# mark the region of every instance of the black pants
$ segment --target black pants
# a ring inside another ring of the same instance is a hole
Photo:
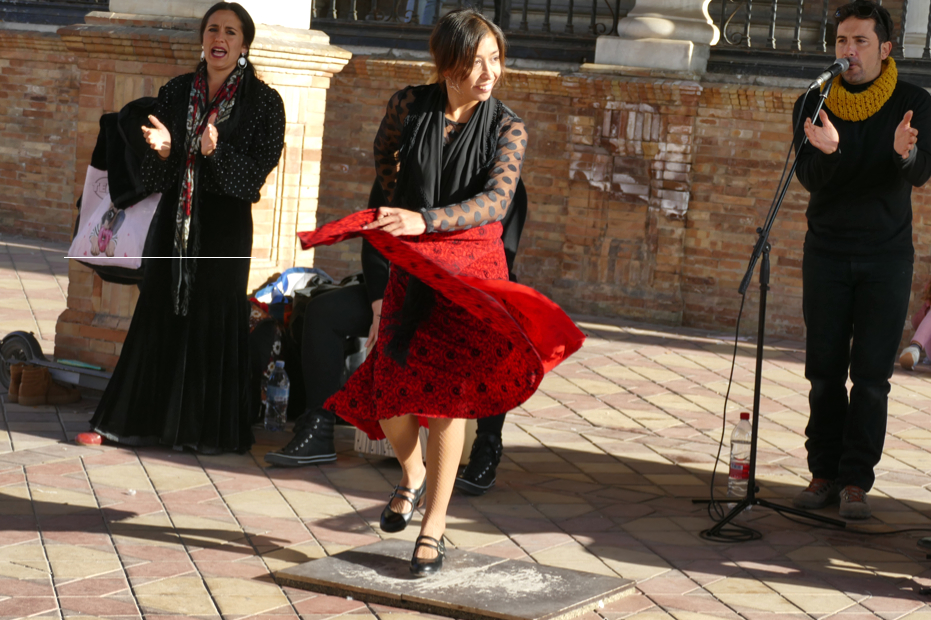
[[[897,351],[907,313],[912,274],[912,262],[903,259],[868,262],[831,259],[805,252],[803,263],[803,310],[807,333],[805,374],[810,383],[810,418],[806,431],[809,470],[814,477],[836,480],[842,485],[854,485],[869,491],[875,478],[873,469],[882,456],[887,414],[887,399]],[[853,385],[848,398],[846,386],[848,372]]]
[[[326,400],[340,389],[345,362],[344,345],[347,337],[367,337],[373,318],[373,314],[364,285],[353,285],[333,290],[314,297],[308,302],[305,312],[301,357],[306,393],[306,411],[314,411],[321,407]]]
[[[344,345],[346,337],[367,337],[373,320],[372,310],[364,285],[343,287],[317,296],[309,301],[305,313],[302,343],[302,363],[306,394],[306,412],[314,412],[320,409],[325,401],[340,389],[343,370],[345,366]],[[478,432],[501,435],[505,414],[478,420]],[[303,425],[298,421],[296,431]]]

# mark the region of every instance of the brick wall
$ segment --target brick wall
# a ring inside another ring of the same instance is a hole
[[[79,75],[73,58],[56,34],[24,33],[0,29],[0,171],[0,232],[61,241],[70,240],[76,197],[74,190],[75,139],[79,92]]]
[[[767,79],[761,85],[722,83],[712,75],[698,82],[600,74],[511,71],[506,85],[495,92],[527,122],[530,139],[523,176],[530,197],[530,213],[515,267],[522,282],[543,291],[570,312],[624,317],[719,330],[734,327],[740,302],[737,289],[776,187],[789,142],[791,108],[800,92],[799,81]],[[365,206],[373,179],[372,142],[389,96],[398,88],[431,80],[429,64],[358,56],[333,81],[324,136],[321,192],[318,216],[323,223]],[[772,234],[772,273],[768,307],[767,334],[800,338],[804,330],[801,314],[801,250],[806,227],[807,192],[793,180]],[[915,191],[916,290],[929,278],[931,236],[927,211],[931,195],[927,188]],[[358,244],[345,243],[316,250],[316,264],[337,278],[359,269]],[[742,333],[755,333],[758,307],[758,278],[754,275],[744,312]]]
[[[692,200],[689,207],[683,292],[687,324],[699,326],[733,326],[740,303],[737,291],[757,236],[756,228],[761,225],[770,206],[782,171],[791,135],[791,111],[800,91],[794,88],[765,88],[712,83],[703,85],[702,100],[695,128],[695,146],[692,182]],[[793,180],[771,235],[771,289],[769,297],[767,326],[770,333],[795,336],[802,335],[801,304],[801,250],[807,225],[804,215],[808,196],[797,180]],[[757,322],[758,268],[748,292],[748,304],[744,315],[748,331],[753,331]]]

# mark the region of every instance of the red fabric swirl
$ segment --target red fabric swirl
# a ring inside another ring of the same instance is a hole
[[[383,302],[378,341],[373,351],[342,389],[323,405],[377,439],[384,437],[377,420],[410,413],[425,417],[476,418],[503,413],[523,403],[535,392],[545,374],[581,347],[585,336],[555,303],[531,288],[508,281],[499,223],[460,231],[425,234],[417,237],[397,238],[378,230],[361,230],[375,218],[375,210],[365,210],[299,235],[303,249],[363,236],[391,262],[393,268]],[[404,298],[409,273],[439,292],[434,310],[412,339],[406,364],[403,368],[383,353]]]

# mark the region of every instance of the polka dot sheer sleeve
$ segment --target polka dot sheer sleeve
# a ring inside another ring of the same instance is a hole
[[[388,102],[385,115],[380,124],[374,143],[374,156],[377,174],[381,184],[386,200],[386,205],[392,204],[399,164],[398,151],[400,147],[400,136],[404,121],[407,117],[410,105],[416,99],[412,88],[409,87],[395,93]]]
[[[527,142],[526,129],[522,121],[512,116],[504,115],[498,126],[498,139],[495,157],[482,193],[468,200],[455,204],[426,210],[425,217],[428,232],[455,230],[464,230],[502,220],[505,216],[512,202],[521,173]]]
[[[213,154],[205,158],[205,187],[208,191],[241,199],[254,203],[260,199],[260,191],[271,171],[278,165],[284,144],[285,122],[285,112],[281,96],[273,89],[267,88],[258,100],[257,107],[244,117],[234,130],[251,136],[247,149],[220,139]]]

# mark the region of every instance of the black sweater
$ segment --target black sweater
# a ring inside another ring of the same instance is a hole
[[[823,107],[839,135],[838,149],[830,156],[807,143],[799,149],[804,133],[800,126],[795,141],[798,164],[796,176],[811,195],[806,215],[809,223],[804,251],[845,260],[883,260],[913,257],[911,195],[912,186],[922,186],[931,176],[931,94],[918,87],[898,80],[893,94],[880,110],[864,121],[856,122],[843,121]],[[908,109],[914,112],[910,125],[918,130],[918,142],[907,160],[903,160],[893,149],[895,131]],[[812,92],[805,103],[805,116],[809,118],[817,105],[818,93]],[[844,84],[850,92],[861,92],[873,83],[855,86]],[[793,127],[798,119],[802,100],[801,96],[794,106]]]

